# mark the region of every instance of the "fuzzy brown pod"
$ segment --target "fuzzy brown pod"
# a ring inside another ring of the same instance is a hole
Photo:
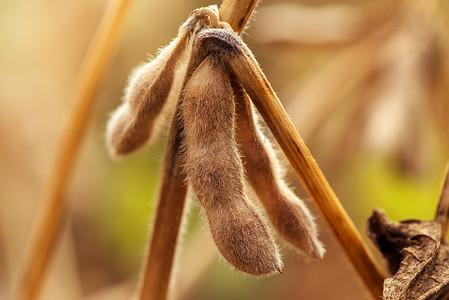
[[[283,238],[296,248],[312,258],[322,259],[325,252],[324,247],[318,239],[318,235],[314,221],[311,214],[305,205],[291,190],[285,182],[282,177],[281,167],[277,160],[276,155],[270,142],[257,127],[257,122],[253,113],[250,99],[237,80],[233,80],[233,88],[236,100],[237,122],[236,130],[238,143],[241,150],[243,162],[248,175],[247,179],[263,205],[272,224],[280,235]]]
[[[325,251],[318,239],[316,228],[313,218],[305,205],[288,187],[282,178],[281,171],[274,152],[268,140],[258,132],[251,108],[250,100],[246,92],[241,85],[252,86],[246,82],[242,82],[233,75],[233,92],[236,98],[237,120],[237,142],[243,158],[248,180],[261,201],[272,224],[283,238],[296,248],[312,258],[322,259]],[[231,31],[225,29],[204,29],[197,35],[195,45],[203,55],[210,54],[221,59],[227,63],[231,60],[241,58],[246,61],[249,57],[252,64],[255,60],[251,52],[238,35]],[[257,99],[257,94],[253,94]],[[266,141],[265,145],[262,140]]]
[[[196,70],[186,85],[183,94],[183,111],[185,142],[185,168],[188,179],[196,195],[206,212],[209,225],[214,241],[224,258],[239,270],[254,275],[262,275],[281,271],[281,262],[277,249],[266,225],[262,218],[244,194],[243,169],[235,138],[235,115],[234,98],[229,77],[222,62],[218,58],[208,57]]]
[[[404,299],[449,299],[449,245],[442,241],[441,230],[441,224],[436,221],[406,220],[398,223],[390,221],[382,212],[375,210],[369,219],[367,229],[368,235],[387,260],[390,271],[395,275],[391,278],[387,278],[384,283],[383,299],[389,300]]]
[[[135,151],[144,145],[150,139],[155,123],[156,119],[162,111],[172,88],[176,71],[189,51],[189,42],[191,38],[199,28],[210,26],[215,26],[219,23],[218,19],[217,12],[210,8],[202,8],[194,11],[185,23],[180,27],[178,35],[169,45],[162,49],[155,59],[137,68],[130,77],[128,86],[126,89],[123,103],[112,115],[107,127],[106,139],[109,150],[112,156],[118,156],[130,153]]]

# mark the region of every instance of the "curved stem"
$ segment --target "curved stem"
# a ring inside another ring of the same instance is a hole
[[[44,193],[41,206],[31,238],[31,243],[29,247],[22,272],[20,276],[15,299],[37,299],[43,281],[48,264],[56,243],[59,231],[63,227],[66,211],[66,204],[64,200],[64,195],[74,167],[76,159],[92,108],[97,90],[112,58],[125,20],[130,7],[134,0],[116,0],[111,2],[105,13],[78,75],[76,82],[73,96],[74,106],[69,112],[68,120],[61,137],[49,179],[44,187]]]
[[[333,191],[307,147],[298,133],[257,62],[248,50],[247,52],[229,59],[230,66],[272,132],[296,173],[331,230],[362,280],[375,298],[382,295],[384,277],[381,270],[369,249],[363,241],[360,234]]]
[[[441,225],[441,237],[443,241],[447,235],[448,229],[449,207],[449,168],[448,166],[445,180],[440,197],[436,214],[435,219],[435,221],[440,223]]]

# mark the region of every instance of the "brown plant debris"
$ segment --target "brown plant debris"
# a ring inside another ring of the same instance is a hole
[[[251,64],[257,64],[251,52],[238,35],[234,33],[228,23],[218,21],[217,11],[212,7],[195,10],[181,28],[178,37],[153,60],[132,74],[123,103],[112,116],[108,126],[107,137],[109,149],[113,156],[128,154],[142,147],[151,136],[155,120],[159,116],[171,90],[177,69],[182,67],[183,57],[190,57],[182,88],[179,94],[178,108],[175,118],[179,119],[178,128],[181,132],[179,157],[188,181],[205,211],[212,237],[223,257],[238,270],[254,275],[265,275],[281,271],[282,263],[276,244],[263,217],[249,200],[245,192],[245,178],[250,183],[263,204],[268,217],[282,237],[310,257],[321,259],[325,251],[318,239],[313,218],[303,202],[289,188],[282,178],[279,164],[268,140],[259,133],[258,125],[254,120],[252,106],[243,87],[269,84],[265,82],[257,82],[258,78],[243,79],[234,73],[229,61],[237,57],[242,60],[251,59]],[[244,80],[253,80],[251,84],[245,83]]]
[[[387,278],[384,282],[383,299],[449,299],[449,246],[442,240],[440,223],[436,221],[406,220],[398,223],[389,221],[383,212],[374,209],[372,216],[368,220],[367,234],[386,259],[390,270],[395,275],[391,278]]]

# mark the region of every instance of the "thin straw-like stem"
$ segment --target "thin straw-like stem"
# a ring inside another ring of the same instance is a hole
[[[445,180],[440,197],[436,214],[435,219],[435,221],[440,223],[441,225],[441,236],[443,240],[446,236],[448,231],[449,205],[449,166],[448,166]]]
[[[36,299],[43,281],[47,267],[57,239],[59,231],[63,224],[66,207],[64,196],[75,162],[87,124],[88,117],[92,107],[95,94],[112,58],[125,20],[130,7],[134,0],[113,0],[107,9],[103,17],[96,34],[79,72],[72,97],[74,106],[68,113],[67,122],[58,145],[55,158],[48,181],[44,187],[44,192],[41,206],[33,233],[22,273],[20,274],[17,293],[17,299]]]
[[[142,274],[139,292],[139,299],[144,300],[159,300],[167,298],[175,253],[185,204],[186,194],[186,177],[182,167],[182,162],[179,154],[179,150],[181,145],[181,129],[179,125],[179,118],[175,115],[172,125],[164,163],[163,172],[153,224],[151,237],[149,242],[148,253]]]
[[[219,16],[221,21],[224,21],[230,24],[234,31],[240,34],[243,30],[253,11],[258,1],[259,0],[240,0],[242,1],[234,0],[224,0],[219,10]]]
[[[382,293],[384,278],[377,263],[354,225],[322,173],[318,165],[295,128],[258,64],[251,55],[237,55],[229,60],[230,66],[249,95],[275,137],[310,196],[333,232],[334,236],[338,241],[361,278],[374,297],[378,298]]]

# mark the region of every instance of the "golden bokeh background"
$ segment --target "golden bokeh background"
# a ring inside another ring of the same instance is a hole
[[[243,37],[252,50],[303,138],[353,220],[381,262],[380,256],[365,237],[365,223],[373,208],[382,208],[392,220],[415,218],[433,219],[447,165],[449,133],[449,9],[447,1],[402,1],[308,0],[282,1],[266,0],[260,3]],[[148,238],[167,134],[161,136],[150,149],[115,162],[109,157],[104,144],[104,132],[109,113],[119,104],[130,71],[171,41],[190,12],[198,7],[222,3],[210,1],[139,0],[133,7],[114,58],[102,83],[66,196],[69,206],[69,214],[45,281],[41,299],[130,299],[134,293]],[[55,154],[59,136],[72,106],[70,102],[78,70],[109,0],[58,1],[46,0],[1,0],[0,8],[0,299],[8,299],[17,277]],[[172,293],[176,299],[368,299],[369,295],[291,170],[286,175],[315,214],[327,252],[323,262],[305,261],[279,240],[285,263],[283,274],[267,278],[257,279],[237,273],[218,256],[199,206],[193,198],[178,257]]]

